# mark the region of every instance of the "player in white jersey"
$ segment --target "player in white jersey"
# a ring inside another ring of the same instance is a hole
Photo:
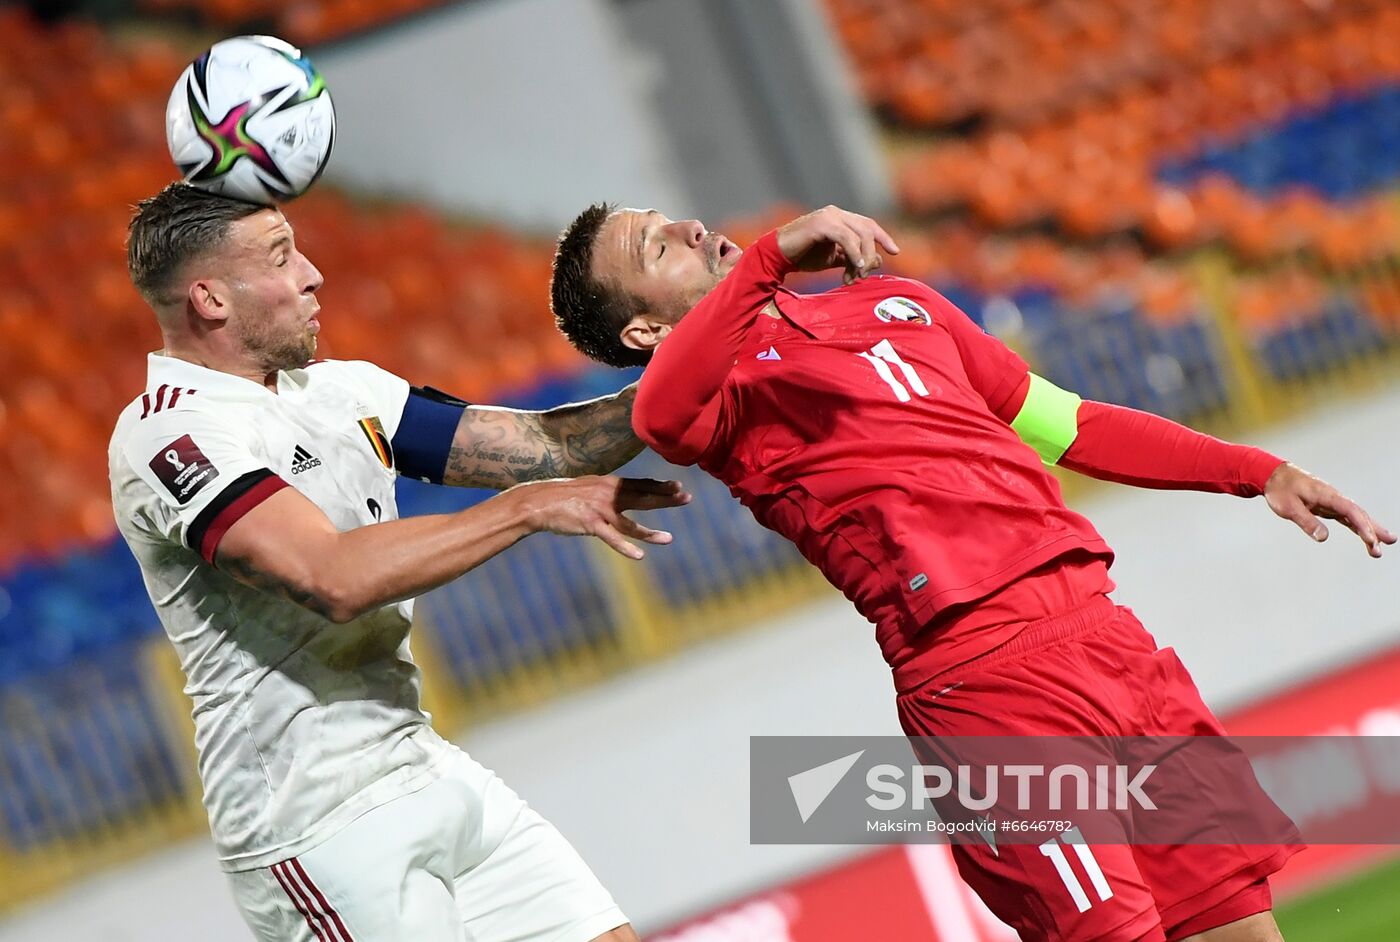
[[[147,389],[121,413],[109,453],[115,515],[185,672],[193,705],[200,770],[213,837],[240,908],[259,939],[271,942],[636,940],[625,917],[567,841],[490,772],[435,734],[419,704],[420,678],[408,649],[413,597],[452,579],[534,531],[597,536],[631,558],[643,555],[633,540],[664,544],[671,537],[630,520],[622,511],[679,505],[689,499],[675,483],[600,477],[641,450],[629,427],[633,391],[537,414],[470,405],[410,384],[368,362],[313,362],[321,274],[297,249],[284,214],[177,184],[141,204],[131,224],[128,259],[133,281],[158,316],[165,348],[149,357]],[[461,513],[398,520],[393,489],[397,473],[447,484],[510,489]]]

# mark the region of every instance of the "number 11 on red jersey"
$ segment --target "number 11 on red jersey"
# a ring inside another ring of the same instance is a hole
[[[910,402],[912,398],[910,390],[923,398],[929,395],[928,389],[913,367],[901,358],[887,338],[872,347],[870,351],[857,354],[873,366],[880,378],[888,384],[900,402]],[[903,382],[895,376],[892,366],[899,369],[903,377]]]

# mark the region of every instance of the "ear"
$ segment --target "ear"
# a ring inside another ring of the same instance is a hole
[[[225,284],[217,279],[202,279],[191,282],[188,292],[188,298],[191,311],[203,322],[222,322],[228,319],[230,295]]]
[[[620,338],[623,345],[631,349],[642,351],[653,351],[670,331],[673,325],[654,318],[650,315],[644,313],[633,316],[621,329]]]

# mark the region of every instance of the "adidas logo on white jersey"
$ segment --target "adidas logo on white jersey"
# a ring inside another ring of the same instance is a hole
[[[294,456],[291,473],[295,475],[307,470],[320,466],[322,463],[320,459],[313,456],[302,446],[296,445],[294,452]]]

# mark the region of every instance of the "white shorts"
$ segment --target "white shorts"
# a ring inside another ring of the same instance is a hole
[[[584,942],[628,922],[611,897],[567,840],[488,769],[455,748],[439,781],[371,810],[308,852],[267,868],[228,874],[238,906],[260,942]]]

